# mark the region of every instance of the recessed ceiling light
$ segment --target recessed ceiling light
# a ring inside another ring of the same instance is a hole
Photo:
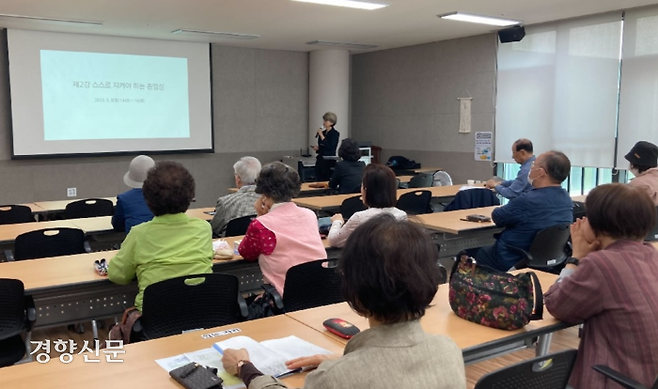
[[[207,37],[213,37],[225,39],[246,40],[251,40],[260,38],[260,35],[252,34],[233,33],[225,32],[208,31],[198,30],[178,29],[172,32],[172,34],[178,34],[193,35]]]
[[[378,47],[378,45],[366,44],[353,43],[347,42],[336,42],[330,41],[314,40],[316,41],[306,42],[306,44],[311,45],[338,47],[356,49],[362,49],[360,50],[370,49]]]
[[[483,24],[497,26],[509,26],[514,25],[521,24],[521,21],[487,16],[478,15],[461,12],[452,12],[447,14],[437,15],[439,18],[445,19],[468,22],[473,23]]]
[[[102,21],[79,20],[73,19],[65,19],[46,17],[41,17],[24,15],[4,14],[0,14],[0,18],[21,19],[32,21],[41,22],[48,22],[63,23],[83,25],[88,25],[99,26],[104,25]]]
[[[361,9],[372,10],[383,8],[389,6],[388,4],[371,2],[372,1],[356,0],[292,0],[292,1],[312,3],[327,5],[346,7]]]

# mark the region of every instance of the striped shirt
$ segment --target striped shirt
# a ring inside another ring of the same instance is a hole
[[[604,364],[650,387],[658,374],[658,251],[651,245],[636,241],[618,240],[602,250],[591,253],[580,260],[579,266],[574,272],[553,285],[544,296],[547,309],[557,319],[570,323],[585,323],[575,365],[569,383],[575,388],[619,388],[617,384],[592,369],[593,365]]]

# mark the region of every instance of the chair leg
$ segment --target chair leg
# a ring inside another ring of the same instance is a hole
[[[98,327],[96,319],[91,321],[92,327],[93,340],[97,341],[99,340]]]
[[[31,332],[27,332],[25,336],[25,341],[24,339],[26,351],[26,356],[17,363],[32,362],[33,360],[33,356],[31,353]]]
[[[550,350],[550,346],[553,334],[552,333],[548,333],[540,336],[539,337],[536,349],[536,355],[537,357],[546,355],[548,354]]]

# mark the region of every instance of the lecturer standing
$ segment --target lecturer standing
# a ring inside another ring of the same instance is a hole
[[[318,139],[318,146],[311,146],[317,153],[315,169],[316,173],[316,179],[319,181],[328,181],[332,174],[331,167],[333,164],[329,160],[325,160],[323,156],[335,156],[340,134],[334,127],[337,121],[336,113],[328,112],[323,115],[323,126],[318,129],[316,136]]]

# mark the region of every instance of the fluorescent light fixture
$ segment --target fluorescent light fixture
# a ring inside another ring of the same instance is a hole
[[[316,40],[314,41],[306,42],[306,44],[311,45],[326,46],[333,47],[348,48],[352,49],[363,50],[370,49],[378,47],[378,45],[366,44],[353,43],[347,42],[338,42],[328,41]]]
[[[29,16],[25,15],[5,14],[0,14],[0,18],[20,19],[39,22],[46,22],[65,23],[72,24],[85,25],[102,26],[104,22],[100,21],[81,20],[71,19],[65,19],[46,17]]]
[[[292,1],[312,3],[326,5],[338,6],[345,7],[361,9],[369,10],[373,10],[383,8],[389,6],[388,4],[371,2],[372,1],[356,0],[292,0]]]
[[[521,21],[494,17],[471,14],[457,11],[437,16],[443,19],[453,20],[466,22],[482,24],[497,26],[508,26],[521,24]]]
[[[212,37],[224,39],[245,40],[250,40],[257,39],[261,37],[260,35],[252,34],[233,33],[225,32],[208,31],[198,30],[180,29],[176,29],[178,30],[172,31],[172,34],[176,34],[193,35],[205,37],[207,38]]]

